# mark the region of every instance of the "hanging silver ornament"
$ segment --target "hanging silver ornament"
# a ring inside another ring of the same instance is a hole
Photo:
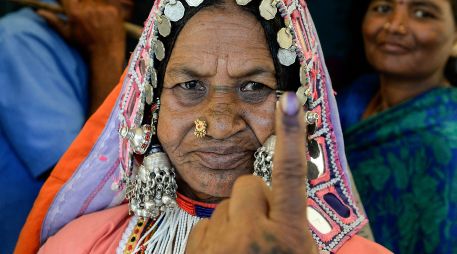
[[[164,15],[159,15],[157,19],[158,26],[158,30],[161,36],[166,37],[170,34],[171,30],[171,23],[169,19]]]
[[[176,207],[176,193],[177,187],[175,179],[175,173],[169,162],[167,155],[155,146],[151,149],[152,153],[144,158],[143,163],[139,168],[134,180],[130,181],[127,187],[127,191],[126,196],[129,201],[129,208],[135,215],[146,218],[155,218],[162,212]]]
[[[308,124],[314,124],[318,121],[319,117],[320,116],[316,113],[311,111],[307,111],[305,114],[305,122]]]
[[[269,20],[273,19],[277,13],[276,2],[275,0],[262,0],[262,1],[259,7],[260,14],[264,19]]]
[[[169,20],[175,22],[180,20],[184,15],[185,9],[183,5],[180,1],[176,0],[170,0],[165,6],[164,14],[168,17]]]
[[[186,0],[187,4],[192,7],[196,7],[200,5],[203,1],[204,0]]]
[[[296,94],[298,99],[301,105],[305,105],[307,101],[308,97],[305,93],[306,88],[303,86],[301,86],[297,89]]]
[[[153,101],[153,95],[152,86],[150,84],[146,83],[144,87],[145,100],[147,104],[151,105]]]
[[[156,40],[154,44],[154,50],[155,56],[157,60],[162,61],[165,57],[165,48],[163,43],[159,40]]]
[[[129,129],[129,128],[125,126],[121,128],[119,132],[121,137],[129,140],[130,145],[135,153],[140,154],[144,154],[149,146],[151,139],[152,133],[152,129],[150,125],[142,125],[144,126],[133,129]]]
[[[293,38],[288,28],[282,28],[277,34],[277,41],[280,47],[284,49],[288,49],[292,46],[293,40]]]
[[[275,134],[268,138],[260,148],[256,151],[254,155],[255,159],[254,164],[254,172],[253,174],[260,177],[270,186],[271,182],[271,178],[273,167],[273,160],[276,138]]]
[[[285,66],[289,66],[293,64],[295,62],[297,55],[294,49],[286,49],[280,48],[277,55],[280,63]]]
[[[251,2],[253,0],[236,0],[236,3],[239,5],[244,6]]]
[[[153,68],[151,68],[150,77],[150,83],[153,88],[157,88],[157,73],[155,69]]]

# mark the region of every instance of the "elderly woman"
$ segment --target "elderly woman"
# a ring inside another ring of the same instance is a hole
[[[380,75],[373,77],[365,77],[354,84],[347,93],[338,98],[347,149],[348,159],[374,232],[375,239],[396,253],[457,253],[457,89],[451,87],[445,68],[451,57],[455,57],[457,52],[457,0],[389,1],[372,0],[363,23],[363,35],[367,59]],[[447,70],[457,71],[455,66],[449,65]]]
[[[315,31],[304,1],[216,1],[156,1],[146,25],[142,37],[132,57],[117,100],[118,88],[93,117],[57,167],[41,193],[23,231],[16,250],[19,253],[34,252],[41,246],[39,253],[318,253],[388,253],[381,246],[355,235],[367,221],[354,202],[347,173],[336,106]],[[122,204],[126,197],[128,204]]]

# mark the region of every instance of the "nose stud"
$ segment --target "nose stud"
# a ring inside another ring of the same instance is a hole
[[[207,125],[206,121],[198,119],[194,121],[195,127],[194,131],[194,135],[198,138],[203,138],[206,134]]]

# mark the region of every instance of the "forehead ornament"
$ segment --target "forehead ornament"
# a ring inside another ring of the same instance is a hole
[[[291,47],[288,49],[279,48],[277,56],[280,63],[285,66],[289,66],[293,64],[295,62],[297,55],[296,50],[295,52],[295,47]]]
[[[253,0],[236,0],[236,3],[239,5],[244,6],[251,2]]]
[[[164,15],[159,15],[158,17],[157,15],[158,30],[161,36],[166,37],[170,34],[171,30],[171,23],[169,19]]]
[[[157,40],[154,44],[154,51],[156,58],[160,61],[162,61],[165,57],[165,48],[163,43],[159,40]]]
[[[277,0],[262,0],[262,1],[259,7],[260,14],[264,19],[269,20],[273,19],[276,15],[277,13],[277,8],[276,6],[278,2]]]
[[[287,49],[291,47],[293,42],[293,38],[291,33],[289,29],[287,28],[282,28],[277,34],[277,41],[280,47],[284,49]]]
[[[200,5],[203,1],[204,0],[186,0],[187,4],[192,7],[196,7]]]
[[[165,16],[169,18],[169,20],[175,22],[180,20],[184,15],[185,9],[182,3],[178,0],[170,0],[165,6],[164,12]]]

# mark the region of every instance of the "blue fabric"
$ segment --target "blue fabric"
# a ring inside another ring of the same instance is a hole
[[[375,240],[395,253],[427,253],[440,254],[457,253],[457,88],[438,88],[432,89],[408,101],[363,120],[359,120],[379,84],[372,78],[373,83],[368,82],[364,84],[356,83],[340,100],[341,117],[345,122],[344,136],[348,161],[374,233]],[[376,89],[367,89],[368,85]]]
[[[18,235],[43,181],[40,177],[52,168],[76,136],[85,121],[88,108],[88,72],[87,67],[79,53],[71,47],[32,10],[26,8],[10,14],[0,20],[0,159],[0,246],[0,253],[11,253],[14,248]]]

